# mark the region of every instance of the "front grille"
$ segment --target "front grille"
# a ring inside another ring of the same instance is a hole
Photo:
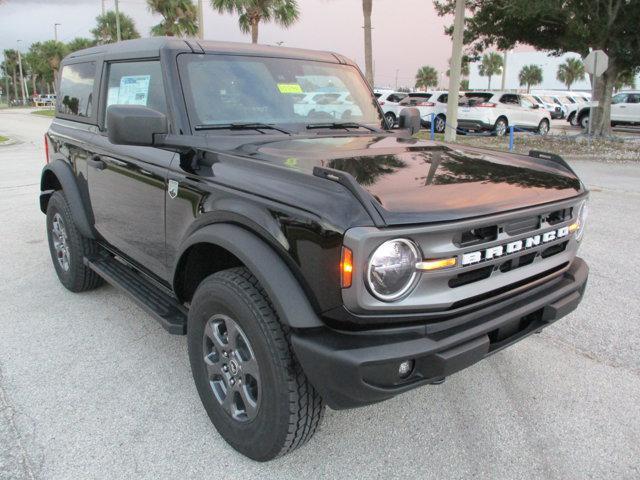
[[[466,306],[485,300],[489,299],[516,289],[520,287],[544,278],[564,269],[568,266],[569,262],[565,262],[539,274],[494,290],[459,301],[453,303],[449,308],[451,310]]]

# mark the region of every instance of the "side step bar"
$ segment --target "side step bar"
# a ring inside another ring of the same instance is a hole
[[[187,310],[174,298],[140,274],[114,258],[106,255],[92,258],[84,258],[84,263],[109,283],[125,292],[141,307],[151,314],[170,334],[186,335],[187,319]]]

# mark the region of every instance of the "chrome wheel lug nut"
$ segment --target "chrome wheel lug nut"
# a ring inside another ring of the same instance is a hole
[[[227,365],[223,365],[222,369],[225,373],[226,372],[228,371],[228,367]]]
[[[228,352],[227,351],[223,351],[223,355],[225,358],[229,356]]]
[[[235,385],[235,380],[232,378],[230,381],[230,383],[232,386]]]

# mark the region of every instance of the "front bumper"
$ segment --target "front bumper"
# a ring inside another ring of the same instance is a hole
[[[338,409],[357,407],[385,400],[405,391],[430,383],[437,383],[446,377],[465,368],[547,326],[574,310],[582,300],[588,277],[588,267],[582,259],[576,257],[567,271],[532,295],[521,294],[501,301],[498,309],[486,307],[453,319],[425,325],[355,332],[339,331],[328,327],[293,332],[291,336],[292,345],[306,375],[331,408]],[[413,372],[405,380],[398,375],[399,364],[406,360],[414,361]]]

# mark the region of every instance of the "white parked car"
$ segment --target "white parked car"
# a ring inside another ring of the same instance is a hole
[[[578,118],[577,113],[584,105],[590,101],[586,96],[573,94],[571,95],[567,95],[567,99],[568,98],[574,102],[572,105],[570,105],[567,111],[567,117],[566,119],[571,125],[576,126],[578,125]]]
[[[357,116],[361,115],[361,111],[354,103],[349,92],[314,92],[305,94],[297,94],[294,105],[294,110],[296,114],[305,117],[313,117],[321,119],[330,119],[343,120],[347,119],[353,115]]]
[[[551,116],[549,111],[540,107],[518,94],[506,92],[468,92],[462,97],[458,110],[458,127],[463,130],[474,131],[493,131],[498,137],[506,134],[510,125],[519,129],[535,131],[543,135],[549,132]]]
[[[563,112],[561,106],[555,103],[553,99],[549,97],[538,94],[532,94],[531,96],[535,99],[538,104],[543,105],[545,109],[549,111],[552,119],[557,119],[562,118]]]
[[[432,114],[435,119],[434,126],[434,130],[439,133],[444,133],[446,122],[446,115],[448,96],[448,92],[443,90],[419,92],[411,93],[403,100],[399,103],[401,108],[414,107],[419,110],[422,124],[425,128],[430,128]]]
[[[399,116],[400,109],[400,102],[407,97],[407,93],[393,91],[391,90],[378,90],[373,92],[378,101],[384,113],[387,124],[390,128],[395,125]]]
[[[640,90],[633,90],[620,92],[616,94],[612,97],[611,108],[611,126],[622,125],[640,125]],[[597,106],[599,102],[590,102],[582,106],[578,113],[578,123],[583,129],[588,129],[588,120],[590,107]]]

